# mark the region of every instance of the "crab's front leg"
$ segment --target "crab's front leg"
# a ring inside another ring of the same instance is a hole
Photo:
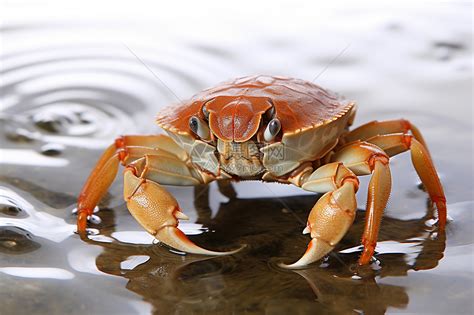
[[[162,154],[175,156],[177,158],[183,160],[187,159],[187,153],[181,148],[170,138],[164,135],[129,135],[117,138],[103,153],[84,185],[78,199],[77,211],[78,215],[77,222],[77,229],[79,234],[84,237],[86,235],[87,219],[92,214],[94,209],[101,199],[105,194],[114,180],[118,170],[119,164],[125,165],[147,154]]]
[[[158,183],[166,184],[195,185],[208,182],[211,178],[207,175],[179,160],[172,157],[161,155],[148,155],[127,166],[124,176],[124,198],[127,203],[127,207],[133,216],[147,231],[164,244],[181,251],[188,253],[208,255],[222,255],[233,254],[241,249],[224,252],[213,251],[201,248],[188,239],[184,233],[178,227],[178,219],[189,219],[181,210],[177,201],[167,190]]]
[[[300,268],[318,260],[331,251],[334,247],[346,233],[352,224],[355,216],[356,208],[356,202],[355,193],[358,187],[358,180],[356,176],[373,174],[369,183],[368,198],[366,209],[366,226],[362,241],[364,248],[359,264],[367,264],[373,255],[383,212],[386,206],[391,191],[391,175],[389,165],[389,157],[383,150],[372,144],[364,142],[359,142],[347,146],[345,151],[341,151],[341,154],[336,154],[337,161],[323,166],[314,171],[310,176],[301,175],[298,183],[303,189],[315,192],[328,192],[320,198],[311,211],[308,220],[308,225],[304,232],[310,232],[312,239],[305,254],[296,263],[283,266],[289,268]]]
[[[428,148],[426,143],[420,131],[414,124],[407,120],[403,119],[395,119],[397,120],[377,121],[373,121],[360,126],[352,130],[346,135],[344,137],[344,141],[347,143],[357,141],[365,141],[373,137],[381,135],[385,135],[399,133],[407,134],[408,132],[412,133],[413,137],[425,147],[428,154]]]

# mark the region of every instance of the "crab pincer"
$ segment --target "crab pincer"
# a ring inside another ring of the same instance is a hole
[[[151,180],[137,177],[134,173],[134,168],[130,167],[126,169],[124,176],[124,197],[128,208],[133,217],[141,224],[143,228],[161,242],[175,249],[186,253],[208,255],[227,255],[237,253],[241,248],[234,250],[221,252],[208,250],[200,247],[191,241],[178,227],[179,220],[187,220],[189,219],[181,210],[176,199],[165,189],[157,183]]]
[[[335,245],[339,242],[349,229],[354,221],[357,206],[355,196],[357,189],[357,184],[352,181],[347,181],[339,188],[325,194],[321,197],[312,209],[309,215],[307,225],[302,234],[310,234],[312,239],[308,245],[307,249],[303,256],[297,261],[288,265],[281,263],[280,267],[288,269],[294,269],[303,268],[312,263],[322,258],[334,249]]]

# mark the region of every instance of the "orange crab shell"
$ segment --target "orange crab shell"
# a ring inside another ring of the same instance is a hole
[[[192,97],[189,101],[176,105],[169,106],[160,111],[156,120],[159,126],[168,131],[179,134],[190,134],[189,119],[193,116],[204,118],[202,107],[206,104],[206,109],[209,113],[209,125],[212,132],[223,141],[243,142],[249,140],[259,128],[262,114],[273,106],[275,110],[275,117],[279,119],[281,123],[283,135],[293,134],[311,128],[328,123],[346,114],[354,105],[338,95],[315,84],[302,80],[283,77],[261,76],[250,76],[223,83],[217,86],[203,91]]]

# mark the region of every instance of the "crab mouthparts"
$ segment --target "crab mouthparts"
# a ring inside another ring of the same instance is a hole
[[[243,178],[250,177],[254,177],[263,172],[264,168],[262,164],[262,154],[259,149],[257,143],[251,140],[242,142],[223,141],[219,139],[217,145],[221,166],[226,172]]]

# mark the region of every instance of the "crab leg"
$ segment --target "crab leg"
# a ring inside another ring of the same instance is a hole
[[[444,230],[447,219],[446,199],[443,189],[433,162],[425,146],[415,139],[412,135],[398,133],[400,134],[391,134],[375,136],[366,141],[376,145],[385,151],[389,155],[391,156],[410,150],[413,165],[428,193],[431,199],[436,205],[438,210],[439,226],[440,230]]]
[[[282,268],[294,269],[304,267],[309,264],[318,260],[330,252],[346,233],[354,221],[357,206],[356,201],[355,194],[358,188],[359,182],[355,174],[340,162],[335,162],[321,166],[308,177],[302,176],[301,182],[296,184],[301,186],[303,189],[315,192],[327,192],[317,202],[309,214],[307,226],[302,233],[310,233],[312,239],[304,255],[295,263],[288,265],[281,264]]]
[[[362,238],[363,252],[359,260],[359,264],[363,265],[369,263],[375,250],[378,234],[383,213],[389,198],[391,187],[391,174],[389,166],[389,157],[382,149],[371,143],[358,141],[350,144],[344,147],[333,156],[333,160],[342,162],[357,175],[366,175],[373,174],[369,183],[366,210],[365,226]]]
[[[175,198],[157,182],[168,184],[193,185],[205,183],[207,179],[202,177],[200,173],[193,168],[188,166],[183,162],[178,159],[174,159],[163,155],[146,155],[145,157],[127,166],[124,176],[124,198],[127,203],[127,207],[133,216],[143,227],[146,230],[161,242],[175,249],[188,253],[208,255],[224,255],[233,254],[241,249],[224,252],[211,251],[198,246],[188,239],[184,233],[178,227],[178,219],[189,219],[181,210]]]
[[[359,140],[366,140],[375,136],[388,134],[399,133],[408,133],[410,130],[416,140],[420,142],[426,149],[427,147],[426,143],[418,128],[414,125],[408,121],[403,119],[396,119],[398,120],[377,121],[373,121],[360,126],[350,131],[345,137],[345,142],[351,142]]]
[[[349,229],[355,217],[356,205],[355,193],[358,187],[358,181],[356,175],[372,175],[369,185],[369,193],[366,211],[366,225],[363,239],[364,251],[359,263],[366,264],[372,257],[383,212],[389,197],[391,186],[391,176],[389,166],[389,157],[385,152],[373,144],[365,142],[355,142],[345,146],[333,156],[334,163],[327,164],[317,169],[306,179],[302,177],[302,188],[308,190],[316,192],[323,192],[328,189],[337,189],[322,196],[313,208],[308,218],[308,226],[304,232],[311,232],[312,239],[305,254],[295,263],[285,268],[300,268],[321,258],[332,250]],[[334,165],[338,165],[337,169]]]
[[[399,133],[397,134],[378,135],[367,139],[367,142],[354,142],[344,147],[333,156],[333,160],[340,161],[353,171],[358,175],[362,175],[367,174],[367,170],[358,162],[356,156],[365,156],[369,157],[369,165],[373,174],[369,186],[366,216],[366,222],[362,239],[364,250],[359,260],[359,264],[365,264],[369,262],[375,249],[381,219],[390,191],[390,171],[388,167],[388,158],[382,156],[386,153],[390,156],[395,155],[410,149],[413,164],[423,184],[426,188],[432,201],[437,205],[439,221],[439,227],[442,232],[445,228],[447,213],[445,195],[435,168],[428,152],[425,146],[417,140],[415,136],[408,134]],[[375,159],[376,163],[371,165],[370,159]],[[370,151],[373,151],[373,156],[370,158]],[[377,152],[381,150],[385,153]]]
[[[125,136],[117,138],[114,143],[107,148],[102,155],[84,185],[78,199],[78,210],[77,227],[78,233],[84,236],[86,231],[87,223],[87,218],[92,214],[95,207],[106,192],[114,180],[118,170],[119,163],[126,164],[147,154],[151,154],[159,152],[170,155],[175,155],[182,159],[186,159],[186,153],[170,138],[164,135],[156,136]]]

